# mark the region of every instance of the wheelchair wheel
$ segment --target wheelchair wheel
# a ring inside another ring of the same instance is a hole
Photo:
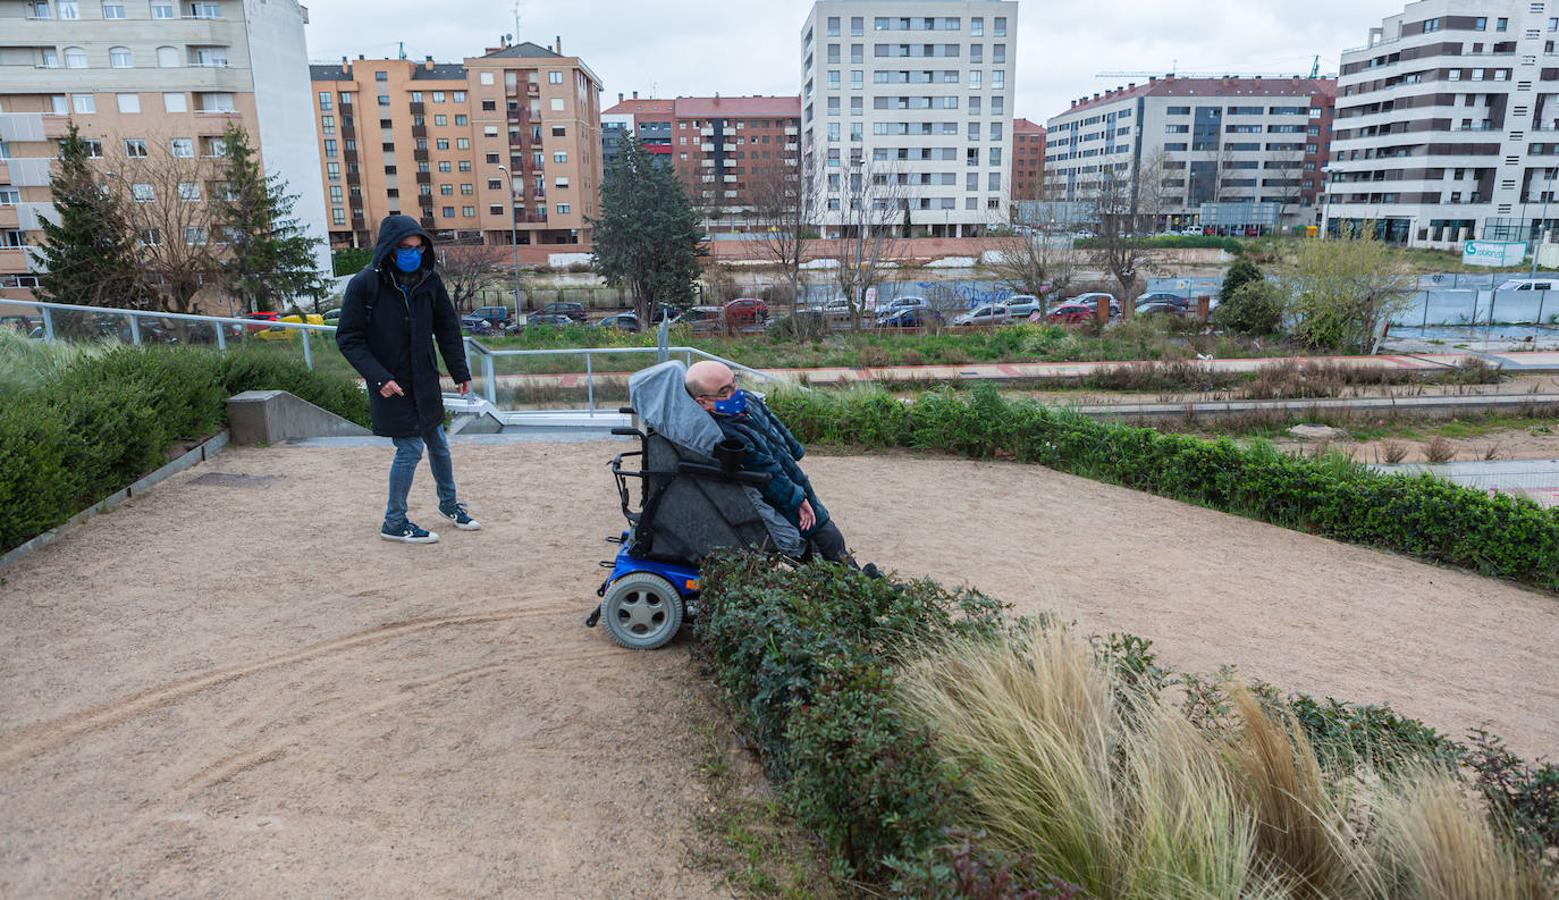
[[[684,604],[679,594],[669,581],[657,575],[645,572],[636,572],[617,579],[605,593],[602,604],[602,616],[607,632],[620,645],[631,650],[655,650],[668,644],[678,632],[684,616]]]

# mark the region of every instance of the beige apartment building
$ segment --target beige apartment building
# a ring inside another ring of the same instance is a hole
[[[529,42],[497,48],[459,63],[363,58],[310,67],[319,137],[320,168],[332,246],[372,246],[379,220],[390,214],[410,215],[441,240],[480,241],[487,244],[558,245],[584,250],[591,240],[588,218],[596,216],[602,175],[600,80],[580,58],[563,55],[560,39],[551,49]]]
[[[268,174],[280,174],[299,198],[293,212],[319,240],[318,264],[329,272],[323,199],[318,180],[317,142],[308,108],[304,30],[308,12],[294,0],[243,3],[236,0],[33,0],[0,0],[0,298],[31,299],[39,264],[29,248],[41,239],[40,219],[52,215],[49,186],[60,139],[74,120],[107,176],[165,151],[172,156],[218,160],[225,152],[220,135],[235,122],[250,132]],[[160,240],[182,240],[185,235],[158,235]]]

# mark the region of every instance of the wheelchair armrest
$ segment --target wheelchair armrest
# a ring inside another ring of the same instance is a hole
[[[678,463],[678,473],[707,479],[760,487],[767,486],[772,479],[772,475],[749,472],[739,472],[728,474],[718,466],[712,466],[683,461]]]

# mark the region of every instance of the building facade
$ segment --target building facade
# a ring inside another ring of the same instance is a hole
[[[1072,223],[1087,221],[1089,199],[1105,176],[1129,180],[1161,229],[1199,225],[1230,230],[1285,230],[1317,224],[1330,139],[1337,82],[1327,78],[1184,78],[1171,75],[1074,100],[1068,110],[1050,119],[1046,125],[1042,217]]]
[[[310,67],[320,144],[319,175],[327,202],[331,243],[336,246],[372,246],[379,220],[390,214],[411,215],[439,239],[496,244],[589,245],[589,218],[596,215],[602,171],[600,80],[579,58],[563,55],[560,40],[550,49],[529,42],[498,48],[458,63],[363,58]]]
[[[293,0],[253,3],[230,0],[123,2],[112,0],[35,0],[0,3],[0,297],[30,298],[39,262],[26,247],[41,240],[40,218],[52,215],[49,186],[59,142],[72,120],[101,162],[104,175],[121,175],[149,156],[217,160],[226,152],[220,135],[233,122],[248,131],[268,175],[279,175],[298,199],[293,211],[307,233],[317,238],[316,265],[328,274],[330,266],[314,123],[305,108],[309,92],[304,34],[307,11]],[[144,203],[143,185],[131,184],[132,195]],[[207,194],[198,186],[187,195],[203,201]],[[158,235],[160,240],[181,240],[184,235]]]
[[[817,193],[814,220],[831,237],[891,220],[918,235],[973,236],[1007,219],[1010,192],[1013,73],[1015,69],[1018,3],[1006,0],[817,0],[802,26],[800,46],[801,83],[801,153],[804,176]]]
[[[1011,187],[1011,199],[1014,205],[1023,202],[1036,202],[1042,199],[1046,132],[1044,127],[1024,118],[1016,118],[1013,123],[1012,170],[1010,178]]]
[[[1410,4],[1369,31],[1368,45],[1342,53],[1326,227],[1333,232],[1372,225],[1385,240],[1417,246],[1452,247],[1464,239],[1533,240],[1559,216],[1559,206],[1551,208],[1559,147],[1559,63],[1555,63],[1559,26],[1559,3],[1503,0],[1427,0]]]
[[[622,127],[638,136],[645,150],[673,167],[710,234],[746,232],[756,227],[753,212],[763,190],[775,179],[799,172],[800,101],[798,97],[744,96],[724,97],[718,94],[708,97],[680,97],[668,100],[621,98],[603,117],[628,120]]]

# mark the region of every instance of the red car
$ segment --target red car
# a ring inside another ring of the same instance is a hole
[[[730,328],[735,328],[761,324],[768,319],[769,311],[765,301],[757,298],[737,298],[725,304],[723,311],[724,320]]]

